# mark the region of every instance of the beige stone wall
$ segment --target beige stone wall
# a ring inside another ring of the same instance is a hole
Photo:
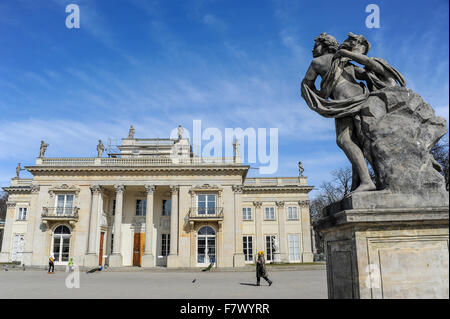
[[[299,201],[308,201],[307,191],[263,193],[242,193],[242,203],[236,205],[233,185],[242,185],[242,176],[238,174],[227,174],[219,172],[206,172],[200,175],[186,174],[169,175],[169,173],[148,174],[140,173],[103,173],[83,171],[74,173],[64,172],[48,174],[40,173],[35,176],[32,183],[39,186],[39,191],[34,193],[11,193],[9,201],[16,204],[8,208],[1,258],[2,262],[11,259],[13,233],[25,233],[29,256],[26,262],[35,265],[46,265],[51,251],[53,230],[59,225],[64,224],[71,229],[70,255],[78,265],[89,266],[86,257],[90,235],[95,237],[95,253],[98,259],[101,230],[105,233],[103,247],[104,255],[110,255],[111,235],[114,231],[113,201],[116,195],[113,185],[125,185],[120,242],[120,250],[123,266],[131,266],[133,262],[133,246],[134,234],[138,232],[145,233],[145,218],[135,218],[136,199],[146,200],[145,185],[155,185],[153,212],[152,252],[156,265],[165,263],[165,258],[160,259],[161,234],[170,232],[170,219],[162,216],[162,200],[171,198],[168,185],[178,185],[178,245],[177,256],[172,258],[172,267],[197,267],[196,257],[197,237],[196,232],[203,225],[211,225],[216,231],[216,254],[218,267],[232,267],[235,262],[235,255],[238,250],[242,253],[242,242],[236,236],[236,230],[241,231],[243,235],[254,235],[254,254],[259,250],[265,250],[263,236],[268,235],[275,235],[283,241],[282,257],[284,262],[288,262],[288,234],[298,234],[300,237],[302,258],[298,261],[305,261],[306,253],[311,253],[311,246],[308,208],[300,206]],[[193,188],[207,184],[220,188],[218,207],[223,207],[223,219],[210,222],[195,222],[192,226],[187,219],[191,207],[196,204],[190,192]],[[58,194],[54,189],[60,188],[64,184],[76,190],[75,206],[79,207],[78,219],[75,223],[50,221],[44,225],[41,216],[44,207],[55,207],[55,198],[51,193]],[[242,207],[252,207],[254,218],[256,213],[254,201],[259,201],[263,204],[259,211],[260,217],[264,216],[264,207],[270,206],[275,208],[276,221],[268,221],[261,218],[258,225],[255,219],[239,223],[242,213]],[[91,230],[91,214],[93,199],[90,185],[100,184],[103,192],[99,198],[98,209],[94,212],[98,217],[95,230]],[[15,221],[16,208],[21,205],[29,205],[27,221]],[[299,220],[286,220],[287,206],[298,206]],[[283,233],[280,234],[280,219],[284,219]],[[276,207],[276,202],[284,201],[284,206],[280,208]]]

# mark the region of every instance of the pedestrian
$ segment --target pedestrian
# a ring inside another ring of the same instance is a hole
[[[260,278],[262,277],[269,283],[269,287],[273,282],[267,277],[267,273],[265,264],[264,251],[259,251],[256,263],[256,272],[257,282],[257,286],[260,286]]]
[[[73,258],[71,258],[73,257],[69,258],[68,266],[69,268],[69,272],[73,272]]]
[[[49,258],[49,263],[48,274],[52,273],[50,274],[52,274],[56,273],[54,271],[54,257],[51,255]]]

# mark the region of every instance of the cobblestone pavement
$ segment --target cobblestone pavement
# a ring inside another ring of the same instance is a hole
[[[226,299],[230,298],[287,299],[317,299],[327,298],[326,273],[324,269],[315,270],[270,271],[269,276],[275,283],[269,287],[262,278],[260,287],[255,286],[256,278],[253,272],[234,271],[230,272],[176,272],[172,271],[148,272],[129,272],[105,271],[88,274],[81,272],[79,279],[80,288],[66,288],[66,278],[69,274],[61,271],[51,275],[44,271],[32,270],[22,271],[18,270],[0,271],[0,298],[111,298],[175,298],[208,299],[213,298]]]

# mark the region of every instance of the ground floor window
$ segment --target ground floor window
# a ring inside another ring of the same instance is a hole
[[[272,261],[273,259],[273,255],[275,252],[275,237],[277,236],[271,235],[267,235],[269,236],[265,236],[266,242],[266,260],[268,261]]]
[[[289,249],[289,257],[290,261],[300,261],[300,246],[299,235],[295,234],[290,234],[288,235]]]
[[[245,260],[245,261],[249,262],[253,261],[253,237],[251,236],[244,236],[243,239],[243,249]]]
[[[162,234],[161,243],[161,256],[168,256],[170,253],[170,234]]]
[[[71,234],[70,230],[67,226],[61,225],[56,227],[53,233],[52,249],[52,253],[56,262],[68,262],[69,258],[70,246],[70,240]]]
[[[12,261],[22,261],[22,255],[23,255],[25,239],[23,234],[15,234],[13,238],[13,244],[12,257]]]

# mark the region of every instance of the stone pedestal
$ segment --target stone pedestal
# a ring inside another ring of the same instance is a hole
[[[91,267],[99,266],[99,256],[96,254],[86,254],[84,260],[84,266]]]
[[[234,267],[244,267],[245,265],[245,259],[244,254],[238,253],[240,254],[234,254]]]
[[[142,256],[142,267],[155,267],[155,259],[153,255],[151,254],[144,254],[146,255]]]
[[[279,252],[275,252],[274,254],[273,252],[273,262],[277,264],[281,263],[281,256]]]
[[[111,255],[110,256],[109,263],[109,267],[123,267],[123,258],[121,254],[113,254]]]
[[[437,206],[431,201],[417,202],[413,205],[392,199],[410,196],[377,192],[373,200],[373,192],[354,194],[342,201],[326,208],[323,216],[316,225],[316,229],[323,233],[327,263],[328,296],[333,299],[344,298],[366,299],[441,298],[449,298],[449,206]]]

